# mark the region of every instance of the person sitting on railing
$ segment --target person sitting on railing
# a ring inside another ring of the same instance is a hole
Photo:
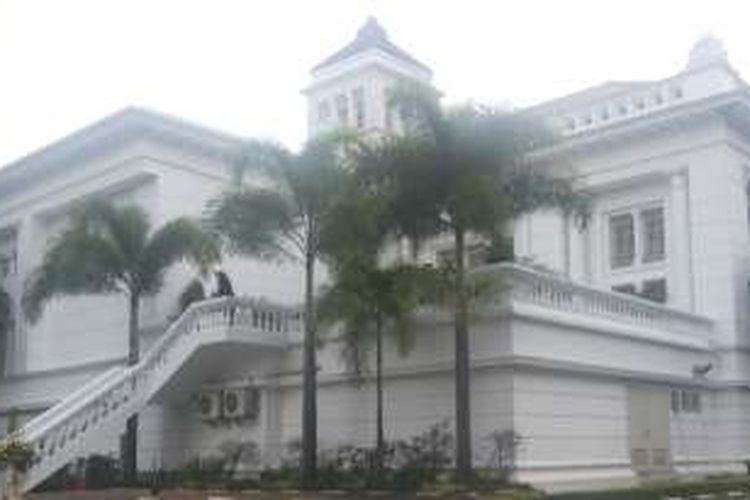
[[[234,297],[235,295],[229,276],[220,268],[216,268],[214,271],[214,275],[216,283],[216,291],[211,295],[214,297]],[[235,308],[231,306],[228,311],[229,317],[229,324],[233,325],[234,322]]]
[[[233,297],[235,294],[230,280],[228,276],[224,271],[219,268],[217,268],[214,272],[216,283],[216,290],[213,294],[214,297]]]

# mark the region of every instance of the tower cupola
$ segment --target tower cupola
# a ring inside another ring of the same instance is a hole
[[[398,117],[393,115],[387,105],[388,90],[400,80],[416,81],[425,84],[431,84],[432,72],[429,67],[392,42],[383,26],[373,17],[369,17],[358,30],[354,39],[312,68],[312,82],[304,91],[308,101],[308,136],[312,137],[322,132],[333,128],[348,127],[369,130],[376,129],[391,130],[400,128]]]
[[[700,69],[708,66],[721,65],[728,65],[728,61],[727,52],[721,40],[713,36],[704,36],[695,43],[690,51],[687,69]]]

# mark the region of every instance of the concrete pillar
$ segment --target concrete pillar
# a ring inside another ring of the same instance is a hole
[[[587,284],[600,285],[604,283],[609,264],[609,259],[608,244],[604,244],[609,239],[608,228],[598,207],[594,206],[592,209],[592,214],[588,224],[587,230],[584,234],[585,238],[584,263],[584,271]]]
[[[587,282],[586,263],[587,256],[586,247],[586,230],[578,225],[575,221],[573,217],[567,217],[565,228],[567,244],[567,256],[568,260],[567,271],[568,278],[578,282]]]
[[[669,214],[666,219],[667,255],[669,264],[668,291],[670,305],[686,311],[694,311],[693,281],[692,274],[691,225],[690,216],[688,180],[687,172],[681,171],[672,175],[670,179]]]
[[[532,237],[531,216],[527,214],[519,217],[514,221],[514,253],[516,258],[530,257],[532,253]]]
[[[30,215],[23,218],[18,225],[17,242],[18,255],[17,260],[17,281],[16,306],[17,312],[14,332],[10,339],[9,348],[11,355],[8,372],[16,374],[25,372],[27,368],[28,337],[31,326],[24,317],[21,305],[21,299],[24,289],[24,283],[31,275],[40,262],[44,246],[44,242],[38,240],[36,228],[36,218]]]
[[[261,403],[259,418],[262,431],[261,444],[261,460],[264,466],[278,466],[283,452],[283,434],[281,426],[282,422],[282,389],[276,378],[268,381],[267,385],[261,391]]]

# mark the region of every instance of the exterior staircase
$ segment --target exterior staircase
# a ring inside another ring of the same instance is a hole
[[[191,356],[203,347],[218,343],[241,343],[281,349],[302,339],[303,324],[300,309],[288,308],[248,298],[223,298],[209,300],[194,304],[180,316],[134,366],[113,368],[100,375],[18,430],[22,439],[31,446],[34,452],[32,463],[22,479],[22,491],[29,491],[63,466],[78,458],[89,456],[102,436],[121,433],[128,418],[144,409],[159,391]]]

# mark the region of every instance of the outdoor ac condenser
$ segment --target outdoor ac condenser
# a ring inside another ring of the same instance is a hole
[[[207,421],[218,419],[221,415],[221,393],[218,391],[203,391],[198,394],[196,400],[198,412],[201,419]]]
[[[226,419],[233,419],[238,420],[243,419],[250,420],[254,420],[258,417],[259,403],[259,392],[257,388],[245,388],[227,388],[222,391],[222,417]]]

